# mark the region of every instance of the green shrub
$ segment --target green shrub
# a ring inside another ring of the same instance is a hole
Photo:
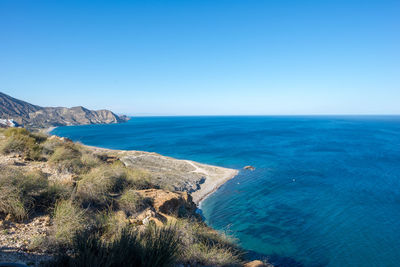
[[[117,201],[118,205],[118,208],[122,210],[129,216],[139,211],[140,211],[147,206],[146,200],[138,193],[135,190],[131,189],[126,189]]]
[[[82,232],[74,238],[73,249],[73,254],[70,256],[63,254],[60,255],[49,265],[54,266],[85,266],[89,267],[93,266],[108,266],[112,267],[123,266],[150,267],[156,266],[159,267],[173,266],[176,261],[179,250],[179,243],[174,228],[159,228],[149,227],[142,233],[133,230],[129,228],[124,228],[119,236],[111,242],[102,241],[99,233]]]
[[[178,236],[176,232],[175,226],[163,227],[148,226],[145,232],[139,235],[142,246],[144,250],[141,254],[141,258],[142,266],[169,266],[173,264],[177,259],[181,249]]]
[[[24,128],[9,128],[3,132],[6,139],[1,148],[2,153],[5,154],[15,153],[23,155],[26,159],[35,160],[41,160],[41,150],[40,143],[44,142],[47,138],[45,135],[37,133],[31,133]]]
[[[57,181],[50,181],[52,182],[48,182],[48,184],[47,188],[42,194],[39,203],[35,204],[40,207],[41,207],[46,210],[46,209],[54,207],[56,202],[59,200],[65,200],[70,198],[72,194],[73,188],[73,187],[67,184],[61,183]]]
[[[109,210],[108,212],[103,215],[101,228],[103,232],[102,238],[105,240],[113,240],[120,235],[122,231],[127,225],[127,219],[125,214],[123,211],[115,212],[111,211],[113,210]]]
[[[81,200],[84,205],[92,204],[97,205],[107,205],[113,197],[109,194],[118,193],[122,191],[127,184],[126,176],[124,172],[119,169],[110,168],[110,166],[106,165],[101,166],[93,169],[88,173],[82,176],[81,180],[77,183],[77,197]]]
[[[28,212],[26,207],[31,200],[26,198],[24,202],[21,198],[21,193],[19,189],[13,186],[0,186],[0,213],[5,214],[9,214],[17,220],[21,220],[27,217]]]
[[[66,171],[72,173],[81,173],[85,171],[85,166],[82,162],[80,156],[81,158],[81,152],[72,144],[67,143],[62,145],[55,148],[54,153],[50,156],[49,161],[52,164],[57,165],[60,171]]]
[[[48,136],[48,135],[45,134],[40,132],[32,132],[34,133],[30,133],[30,136],[34,138],[35,139],[37,143],[41,144],[45,142],[47,140]]]
[[[232,238],[224,234],[218,232],[208,227],[202,222],[179,219],[176,228],[183,248],[183,253],[180,254],[180,261],[185,263],[194,264],[199,264],[209,266],[241,266],[243,254],[242,250],[238,247]]]
[[[40,153],[41,155],[40,147],[36,142],[34,138],[27,135],[21,135],[23,134],[19,135],[11,135],[7,137],[1,148],[2,153],[5,154],[15,153],[23,155],[25,158],[29,159],[36,160],[40,159]]]
[[[83,154],[82,152],[81,160],[84,166],[86,166],[88,170],[89,169],[102,165],[102,161],[96,156],[92,153],[88,152],[84,152]]]
[[[27,218],[29,214],[39,207],[35,206],[42,201],[47,191],[48,181],[42,172],[32,172],[25,174],[13,169],[4,169],[0,174],[0,213],[12,215],[13,219],[20,220]]]
[[[128,182],[130,187],[139,190],[143,189],[154,188],[155,187],[151,181],[151,179],[150,174],[146,171],[142,170],[123,167],[124,170],[126,174],[126,178]]]
[[[243,266],[241,258],[231,249],[224,247],[214,246],[210,246],[206,243],[196,243],[186,248],[185,252],[186,262],[196,265],[198,264],[208,266]]]
[[[53,154],[57,147],[59,147],[63,145],[63,141],[62,143],[60,140],[53,138],[48,138],[46,141],[41,144],[42,150],[43,155],[47,157],[51,156]]]
[[[80,208],[76,205],[70,200],[61,200],[56,203],[54,211],[53,221],[54,223],[54,236],[57,242],[61,244],[70,244],[73,240],[74,237],[77,232],[83,230],[85,226],[85,211]]]
[[[15,136],[19,135],[23,135],[28,136],[30,135],[30,133],[27,129],[23,128],[18,128],[12,127],[14,128],[8,128],[8,129],[4,131],[4,135],[7,137]]]

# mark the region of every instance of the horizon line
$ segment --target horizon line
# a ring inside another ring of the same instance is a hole
[[[275,117],[281,116],[288,117],[303,116],[312,117],[323,116],[327,117],[334,116],[356,116],[360,117],[365,116],[365,117],[378,116],[400,116],[400,114],[221,114],[199,115],[190,115],[186,114],[182,115],[167,114],[169,115],[155,114],[127,114],[117,113],[120,115],[124,115],[130,117],[258,117],[267,116],[272,117],[277,116]]]

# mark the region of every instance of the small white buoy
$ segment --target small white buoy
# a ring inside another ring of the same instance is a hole
[[[293,179],[291,180],[294,182],[297,180]]]
[[[240,184],[238,181],[237,184]]]

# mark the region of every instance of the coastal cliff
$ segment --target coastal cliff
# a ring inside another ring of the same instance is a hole
[[[46,262],[58,266],[75,266],[93,253],[100,254],[103,258],[92,257],[91,260],[122,262],[130,266],[135,262],[145,261],[147,265],[138,264],[133,266],[174,266],[181,264],[185,266],[258,266],[265,265],[248,265],[243,257],[243,251],[231,238],[208,227],[196,212],[198,202],[226,181],[237,174],[236,170],[207,165],[185,160],[179,160],[153,153],[138,151],[128,151],[104,149],[77,144],[68,139],[36,133],[31,133],[22,128],[0,129],[0,166],[2,170],[0,174],[0,227],[3,233],[0,237],[0,261],[27,262],[37,267]],[[124,245],[124,251],[119,250],[125,240],[130,240],[129,246]],[[68,253],[57,254],[58,248],[67,249]]]
[[[89,124],[105,124],[125,122],[130,119],[126,116],[119,116],[108,110],[98,110],[96,111],[87,109],[81,106],[69,108],[63,107],[43,107],[31,104],[21,100],[19,100],[0,92],[0,119],[11,119],[21,125],[28,128],[45,128],[55,126],[80,125]]]

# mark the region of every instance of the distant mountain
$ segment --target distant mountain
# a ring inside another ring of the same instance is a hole
[[[105,124],[125,122],[130,119],[126,116],[119,116],[108,110],[101,110],[93,111],[80,106],[71,108],[59,107],[42,107],[25,102],[26,101],[19,100],[0,92],[0,119],[12,119],[19,124],[31,128],[42,128],[54,126],[79,125],[88,124]]]

